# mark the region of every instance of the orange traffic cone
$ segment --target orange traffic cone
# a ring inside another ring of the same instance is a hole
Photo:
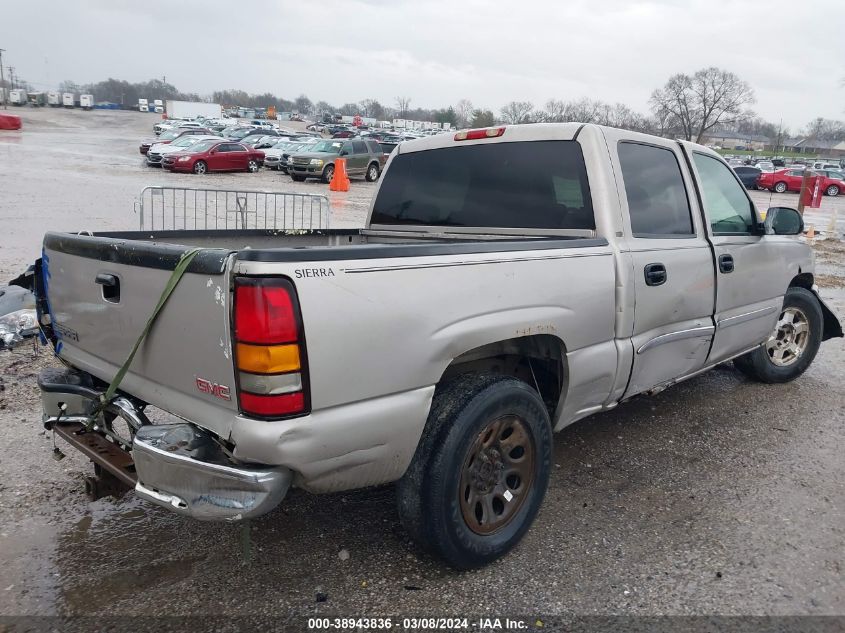
[[[811,224],[807,230],[806,233],[806,237],[809,239],[813,239],[815,236],[815,229],[814,225]]]
[[[346,167],[346,158],[337,158],[334,163],[335,167],[332,179],[330,183],[330,190],[344,192],[349,191],[350,185],[350,181],[347,174]]]

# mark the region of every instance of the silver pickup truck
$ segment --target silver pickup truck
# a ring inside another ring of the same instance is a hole
[[[552,432],[643,393],[655,392],[729,360],[748,377],[774,384],[795,379],[809,367],[823,340],[843,335],[839,322],[817,295],[812,251],[796,238],[804,226],[797,210],[770,208],[764,222],[735,174],[717,154],[698,145],[592,125],[538,124],[465,131],[403,143],[391,155],[363,228],[280,236],[259,231],[134,233],[87,235],[48,232],[33,276],[43,328],[66,368],[46,370],[40,377],[45,425],[91,458],[98,473],[130,484],[140,498],[197,519],[239,521],[267,513],[282,501],[291,485],[319,493],[397,482],[398,509],[405,529],[424,547],[458,569],[483,565],[506,553],[527,532],[545,495],[552,459]],[[149,423],[147,405],[172,414],[173,423]],[[188,252],[193,257],[181,277],[173,272]],[[138,351],[119,380],[114,379],[137,343]],[[155,305],[167,299],[143,337]]]

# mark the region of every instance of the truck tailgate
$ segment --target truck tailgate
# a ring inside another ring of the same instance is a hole
[[[43,275],[59,356],[108,383],[126,359],[149,318],[185,248],[181,246],[49,232],[44,238]],[[224,249],[203,249],[193,260],[141,346],[121,384],[120,389],[226,437],[237,409],[230,337],[228,263],[231,252]]]

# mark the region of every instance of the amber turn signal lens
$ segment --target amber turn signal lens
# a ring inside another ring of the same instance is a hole
[[[258,374],[274,374],[299,371],[301,367],[299,348],[298,344],[266,346],[237,343],[237,363],[240,370]]]

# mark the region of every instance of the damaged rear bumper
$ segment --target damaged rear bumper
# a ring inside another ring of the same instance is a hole
[[[105,390],[84,373],[68,369],[51,369],[43,370],[38,380],[42,395],[43,421],[46,428],[73,429],[73,435],[60,433],[94,462],[110,472],[116,473],[117,467],[127,477],[119,477],[125,483],[134,483],[135,492],[139,497],[183,515],[202,520],[219,521],[236,521],[257,517],[270,511],[281,502],[290,486],[292,478],[290,469],[277,466],[246,465],[234,463],[211,433],[190,423],[151,425],[140,407],[127,398],[117,398],[107,409],[109,414],[122,418],[135,432],[130,452],[116,438],[106,439],[107,432],[100,418],[92,430],[84,431],[90,413]],[[71,441],[85,433],[95,435],[100,446],[84,451],[85,442]]]

